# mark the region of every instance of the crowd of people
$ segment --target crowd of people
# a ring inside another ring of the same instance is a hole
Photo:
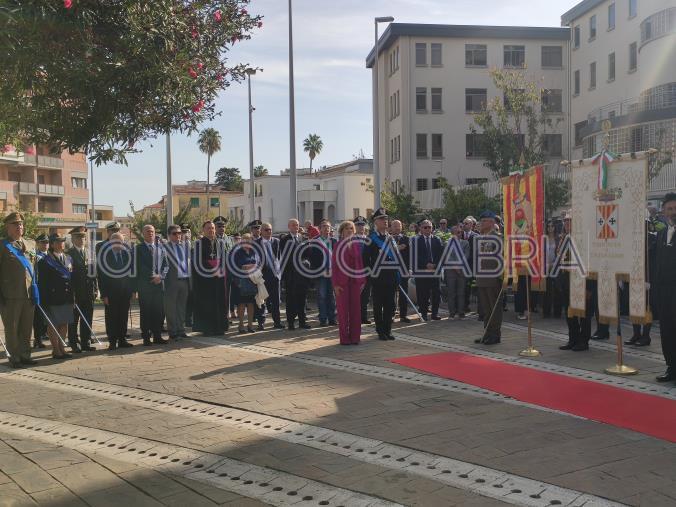
[[[370,303],[377,336],[379,340],[394,340],[392,324],[395,319],[407,324],[414,313],[424,321],[441,320],[440,305],[444,292],[450,321],[468,318],[472,293],[478,300],[476,315],[484,323],[484,334],[475,341],[488,345],[500,344],[502,316],[507,307],[504,274],[496,271],[503,230],[501,218],[489,210],[449,226],[447,219],[439,219],[437,228],[428,218],[406,225],[380,208],[373,213],[370,224],[363,216],[336,226],[325,219],[316,226],[290,218],[286,232],[274,235],[271,225],[254,219],[243,234],[225,235],[227,219],[221,216],[204,222],[195,239],[189,225],[170,225],[163,240],[152,225],[142,227],[142,238],[134,244],[128,243],[116,221],[107,226],[107,236],[92,252],[87,248],[85,227],[77,227],[70,231],[71,246],[66,250],[66,238],[60,234],[40,235],[32,252],[23,239],[23,216],[16,211],[4,218],[8,237],[0,250],[0,300],[9,364],[14,368],[36,363],[31,357],[31,331],[35,348],[45,348],[43,341],[49,339],[54,359],[92,350],[92,321],[95,300],[100,296],[105,308],[105,326],[109,350],[131,347],[128,324],[131,300],[138,297],[142,345],[164,344],[169,341],[187,338],[187,329],[210,336],[222,335],[234,324],[241,335],[263,330],[269,318],[274,329],[310,329],[307,315],[309,290],[315,289],[320,327],[337,326],[341,345],[358,345],[363,324],[370,324],[368,309]],[[649,248],[649,301],[654,316],[660,319],[660,332],[668,371],[657,380],[676,380],[676,252],[673,235],[676,218],[676,193],[665,196],[662,212],[652,209],[645,225]],[[540,307],[544,318],[567,318],[569,341],[562,350],[587,351],[590,339],[608,339],[610,326],[601,322],[592,336],[591,328],[597,306],[595,280],[587,280],[587,314],[583,317],[568,315],[570,272],[563,270],[556,276],[547,276],[542,294],[526,298],[531,281],[525,274],[515,278],[514,306],[519,320]],[[546,223],[548,269],[561,252],[572,225],[569,212]],[[634,334],[626,343],[637,347],[650,344],[650,321],[634,325]],[[282,322],[282,293],[284,297],[286,324]],[[622,295],[628,293],[627,286],[620,287]]]

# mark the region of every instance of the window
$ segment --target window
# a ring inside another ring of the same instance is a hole
[[[400,91],[398,90],[395,94],[395,111],[397,118],[400,114]]]
[[[561,46],[543,46],[542,51],[541,66],[544,68],[561,68],[563,65],[563,55]]]
[[[415,43],[416,57],[416,66],[427,66],[427,61],[426,57],[427,55],[427,47],[426,43]]]
[[[483,139],[484,135],[482,134],[466,134],[466,158],[472,158],[481,157],[485,155],[484,143]]]
[[[416,134],[416,154],[417,158],[427,158],[428,154],[427,149],[427,134]]]
[[[431,66],[442,66],[442,43],[431,43]]]
[[[637,14],[637,0],[628,0],[629,4],[629,17],[630,19],[636,16]]]
[[[547,89],[542,91],[542,104],[541,106],[542,112],[553,113],[558,113],[562,112],[563,108],[562,101],[562,89]]]
[[[465,108],[466,112],[478,112],[484,109],[487,102],[487,89],[466,89],[465,92],[466,106]]]
[[[360,208],[353,208],[353,217],[358,217],[360,213]]]
[[[85,178],[73,177],[71,179],[72,184],[72,188],[77,188],[86,189],[87,187],[87,179]]]
[[[466,178],[465,180],[465,184],[468,185],[474,185],[483,184],[488,182],[488,178]]]
[[[484,67],[487,66],[487,46],[482,44],[465,44],[465,65],[468,66]]]
[[[544,134],[542,141],[542,152],[546,155],[550,157],[558,157],[562,155],[562,134]]]
[[[390,142],[390,163],[393,163],[395,159],[394,156],[394,139],[391,139]]]
[[[630,44],[629,49],[629,72],[634,72],[637,68],[637,44],[638,43],[634,42]]]
[[[431,181],[432,189],[437,189],[441,188],[441,179],[439,178],[433,178]]]
[[[574,90],[573,95],[576,96],[580,94],[580,72],[581,71],[577,70],[574,73]]]
[[[576,49],[580,47],[581,32],[580,29],[579,25],[578,25],[574,27],[574,35],[573,48]]]
[[[85,204],[72,204],[72,212],[75,214],[86,214],[87,212],[87,205]]]
[[[431,88],[431,108],[432,112],[442,112],[442,88]]]
[[[432,158],[438,159],[443,157],[443,134],[431,134],[432,148]]]
[[[507,94],[507,92],[506,91],[503,95],[503,100],[504,106],[507,111],[512,111],[512,105]],[[521,89],[514,89],[513,92],[514,97],[517,98],[521,95],[525,95],[525,90]]]
[[[640,126],[636,128],[632,128],[630,132],[630,151],[633,153],[643,150],[643,130]]]
[[[581,130],[587,126],[587,120],[583,120],[583,121],[576,123],[574,127],[575,137],[575,146],[580,146],[582,143],[582,139],[583,141]]]
[[[608,31],[613,30],[615,27],[616,18],[615,3],[613,3],[608,6]]]
[[[596,15],[593,15],[589,20],[589,41],[591,41],[595,39],[597,34],[597,22],[596,24],[597,19]]]
[[[504,45],[504,66],[514,68],[522,68],[525,63],[525,46],[521,45]]]
[[[213,207],[219,207],[220,203],[220,201],[219,197],[210,197],[210,206]],[[261,195],[261,193],[257,194],[260,195]],[[262,190],[262,187],[261,188]]]
[[[615,53],[613,52],[608,55],[608,81],[614,81],[615,79]]]
[[[427,89],[419,87],[416,90],[416,112],[427,112],[426,98],[427,100]]]
[[[396,157],[397,161],[401,160],[401,136],[397,136],[396,139]]]
[[[592,62],[590,65],[590,81],[589,86],[590,90],[596,88],[596,62]]]
[[[424,191],[428,189],[428,180],[424,178],[420,178],[416,179],[416,187],[417,191]]]
[[[200,201],[199,197],[194,197],[190,198],[190,207],[193,208],[198,208],[200,205]]]

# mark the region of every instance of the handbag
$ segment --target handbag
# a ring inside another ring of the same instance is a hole
[[[258,291],[257,285],[252,282],[249,278],[241,278],[237,277],[236,280],[236,284],[239,290],[241,296],[253,296],[257,295]]]

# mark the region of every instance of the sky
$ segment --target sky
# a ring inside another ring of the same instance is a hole
[[[538,26],[560,26],[560,16],[578,2],[574,0],[550,0],[543,2],[528,0],[293,0],[297,167],[308,167],[309,161],[302,148],[302,141],[311,133],[319,134],[325,147],[312,164],[317,167],[349,161],[362,150],[367,157],[372,157],[372,136],[371,71],[365,68],[365,58],[373,46],[373,17],[393,16],[398,23],[421,23]],[[248,11],[264,16],[264,27],[254,32],[251,40],[238,43],[228,54],[229,63],[246,63],[264,70],[252,77],[254,165],[264,165],[272,175],[289,166],[288,49],[288,13],[286,0],[252,0]],[[129,201],[133,202],[136,209],[159,201],[166,192],[166,160],[164,138],[137,144],[140,153],[128,155],[128,166],[111,164],[94,168],[94,190],[97,204],[113,205],[117,217],[130,213]],[[222,150],[212,157],[211,178],[219,166],[238,167],[246,179],[249,167],[248,141],[247,86],[235,83],[218,97],[217,109],[223,113],[212,122],[202,126],[218,129],[222,137]],[[197,148],[197,134],[187,137],[176,133],[172,138],[172,175],[174,185],[193,179],[206,180],[207,157]]]

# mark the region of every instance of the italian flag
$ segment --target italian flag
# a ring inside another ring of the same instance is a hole
[[[592,161],[593,164],[598,164],[598,190],[606,190],[608,182],[608,170],[609,166],[612,162],[616,160],[617,155],[605,149],[596,155]]]

